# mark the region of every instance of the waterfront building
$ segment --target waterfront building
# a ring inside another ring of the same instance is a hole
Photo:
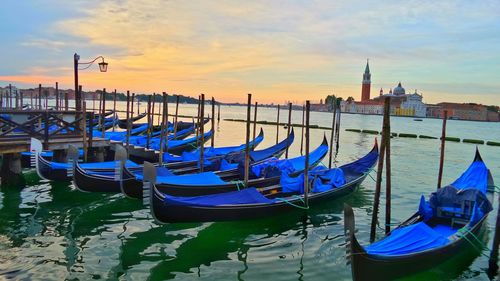
[[[423,97],[422,95],[417,93],[416,89],[415,92],[406,96],[406,100],[401,103],[400,109],[402,112],[407,114],[400,114],[402,115],[411,116],[422,117],[426,117],[427,111],[427,107],[425,103],[423,103]]]
[[[500,117],[498,112],[488,110],[487,106],[477,104],[469,103],[456,103],[445,102],[427,107],[427,117],[443,118],[445,109],[448,113],[448,117],[451,119],[463,120],[482,121],[489,121],[496,122],[500,121]]]

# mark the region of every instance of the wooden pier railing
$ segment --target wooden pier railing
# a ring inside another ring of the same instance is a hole
[[[83,134],[81,126],[86,117],[83,112],[75,111],[39,110],[27,110],[5,109],[0,111],[0,153],[6,153],[16,151],[20,149],[25,149],[29,143],[31,138],[39,139],[44,145],[44,149],[56,148],[63,147],[69,143],[83,143]]]

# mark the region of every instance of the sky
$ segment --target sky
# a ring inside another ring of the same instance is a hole
[[[500,0],[464,1],[425,1],[421,0],[393,1],[324,0],[252,1],[103,0],[3,0],[0,9],[0,55],[0,87],[12,83],[20,87],[53,86],[57,80],[62,88],[73,88],[73,54],[77,52],[84,63],[102,54],[109,65],[107,73],[100,73],[97,65],[79,72],[80,82],[85,90],[103,89],[143,93],[164,92],[196,96],[201,93],[225,102],[245,102],[247,93],[252,93],[255,100],[264,103],[302,102],[308,99],[317,102],[329,94],[360,99],[362,75],[369,57],[372,79],[372,96],[377,95],[381,87],[386,92],[400,81],[409,93],[418,90],[427,103],[448,102],[471,102],[500,105]]]

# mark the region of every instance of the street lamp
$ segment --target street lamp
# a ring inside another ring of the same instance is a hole
[[[84,70],[88,68],[93,65],[93,63],[99,59],[103,60],[102,61],[98,63],[100,71],[101,72],[107,72],[108,63],[104,61],[104,57],[103,56],[99,56],[89,62],[79,62],[80,57],[76,52],[74,55],[74,68],[75,88],[75,99],[78,94],[78,85],[79,87],[78,78],[78,70]],[[81,104],[77,103],[76,107],[77,107],[76,111],[81,110]],[[79,69],[78,66],[81,65],[86,65],[86,67]],[[80,100],[82,99],[77,99]]]
[[[76,52],[74,55],[74,71],[75,93],[75,104],[77,115],[82,109],[81,97],[81,93],[79,91],[78,74],[78,70],[84,70],[88,68],[93,65],[93,63],[99,59],[103,60],[102,61],[98,63],[100,71],[101,72],[106,72],[107,70],[108,65],[109,64],[104,61],[104,57],[100,56],[96,57],[96,58],[89,62],[79,62],[80,58],[80,57]],[[86,66],[80,69],[77,67],[80,65],[86,65]]]

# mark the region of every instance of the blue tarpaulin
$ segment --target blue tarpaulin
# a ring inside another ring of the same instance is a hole
[[[456,181],[451,184],[454,187],[458,189],[472,189],[470,188],[476,189],[480,191],[484,194],[486,194],[488,185],[488,177],[489,171],[484,162],[482,161],[474,161],[468,168]]]
[[[105,162],[80,163],[80,167],[84,169],[114,169],[116,166],[116,162],[118,161],[107,161]],[[50,162],[51,168],[54,169],[59,169],[66,170],[72,167],[72,163]],[[139,167],[139,165],[129,160],[127,160],[125,164],[127,168],[130,168]]]
[[[339,187],[345,184],[346,182],[343,172],[340,168],[326,169],[323,167],[317,167],[309,172],[309,182],[312,183],[312,187],[311,192],[316,193],[327,191],[331,189]],[[282,174],[280,180],[280,184],[284,193],[294,193],[303,194],[304,186],[304,173],[302,173],[296,177],[292,177],[287,174]]]
[[[157,183],[169,184],[184,185],[201,185],[222,184],[226,184],[223,180],[213,172],[204,172],[205,173],[179,175],[165,177],[159,176],[157,178]]]
[[[156,167],[157,179],[160,177],[170,177],[175,175],[167,168],[165,167]],[[137,180],[142,181],[143,179],[143,170],[141,169],[139,170],[135,170],[131,172],[136,176],[136,178]]]
[[[168,205],[201,206],[216,206],[223,205],[246,204],[254,204],[258,203],[271,204],[275,201],[265,197],[259,192],[254,188],[247,188],[242,190],[238,191],[209,195],[190,197],[182,197],[172,196],[164,194],[164,202]]]
[[[393,230],[390,235],[385,238],[366,247],[365,249],[369,254],[378,255],[394,256],[408,254],[438,247],[445,245],[449,243],[449,239],[441,233],[433,229],[423,222],[420,222],[409,226]]]

